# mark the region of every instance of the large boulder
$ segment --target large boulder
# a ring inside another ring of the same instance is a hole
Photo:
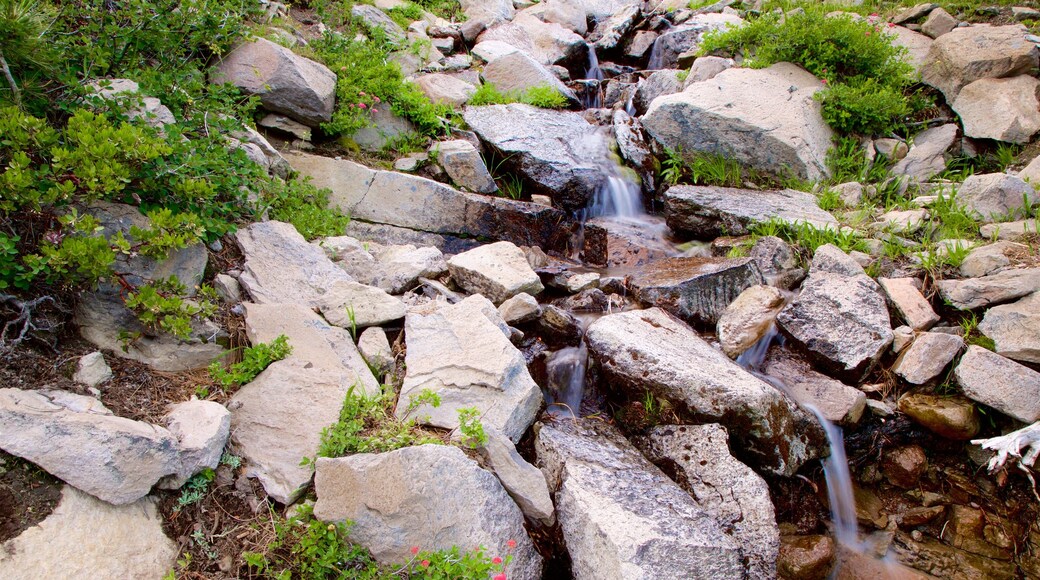
[[[744,21],[739,16],[728,14],[710,13],[696,15],[685,21],[682,25],[664,32],[657,38],[653,46],[647,69],[653,70],[674,68],[678,65],[679,55],[688,52],[696,50],[707,33],[714,31],[742,25]]]
[[[432,551],[483,546],[489,556],[513,556],[505,571],[508,577],[524,580],[541,579],[542,561],[525,530],[523,515],[497,479],[456,447],[439,445],[421,445],[378,454],[358,454],[346,457],[318,459],[315,472],[315,490],[318,498],[314,508],[315,517],[323,521],[350,522],[350,540],[364,547],[382,564],[399,564],[411,561],[413,547]],[[511,549],[506,546],[515,541]]]
[[[916,75],[920,75],[922,67],[927,60],[927,57],[933,43],[933,39],[925,35],[902,26],[895,26],[888,29],[891,34],[891,41],[893,45],[907,49],[907,60],[914,69]]]
[[[515,9],[511,0],[460,0],[460,4],[462,8],[467,20],[478,21],[484,22],[487,26],[491,26],[500,22],[512,20],[515,14]]]
[[[828,212],[820,209],[815,196],[810,193],[787,189],[776,191],[704,186],[679,185],[669,188],[665,194],[665,214],[668,225],[674,230],[701,239],[711,239],[724,235],[736,236],[749,234],[753,225],[774,219],[793,224],[808,224],[819,229],[838,229],[840,223]]]
[[[465,290],[474,294],[481,294],[498,305],[517,294],[538,295],[544,288],[538,275],[531,267],[521,249],[509,242],[496,242],[461,253],[448,260],[448,268],[454,281]]]
[[[966,178],[958,190],[956,199],[968,209],[978,214],[985,223],[1006,219],[1007,215],[1028,217],[1031,212],[1032,205],[1040,201],[1033,187],[1018,177],[1000,173],[973,175]]]
[[[1037,94],[1040,89],[1040,81],[1031,76],[1021,75],[1012,78],[998,79],[979,79],[963,87],[952,104],[952,108],[961,118],[966,136],[1022,144],[1028,143],[1034,134],[1040,130],[1040,101]]]
[[[558,519],[572,566],[571,573],[576,580],[630,580],[675,576],[678,569],[687,577],[727,579],[746,578],[741,548],[689,495],[639,453],[615,428],[602,421],[567,420],[557,423],[539,425],[535,445],[538,461],[554,494]]]
[[[477,40],[481,42],[499,41],[513,46],[531,57],[535,61],[545,66],[558,65],[566,67],[572,74],[583,72],[587,62],[588,46],[581,36],[559,24],[545,21],[530,13],[520,13],[509,23],[500,24],[486,31]]]
[[[324,65],[297,55],[290,50],[266,39],[259,38],[241,45],[227,55],[210,71],[210,82],[216,84],[231,83],[247,94],[259,96],[264,109],[284,114],[308,126],[316,127],[321,123],[330,121],[335,99],[336,75]]]
[[[434,73],[421,76],[415,79],[415,83],[433,103],[445,103],[455,107],[464,105],[476,91],[476,86],[457,77],[441,73]]]
[[[1040,291],[1012,303],[989,308],[979,326],[979,331],[994,341],[995,349],[997,353],[1009,358],[1023,362],[1040,363]]]
[[[740,294],[751,287],[765,282],[754,260],[747,258],[730,259],[689,257],[691,258],[668,258],[657,260],[637,269],[629,278],[629,284],[638,300],[647,305],[658,306],[692,324],[714,325],[725,310]]]
[[[816,421],[779,391],[746,371],[702,339],[690,328],[658,308],[624,312],[602,317],[587,328],[586,339],[590,355],[598,364],[610,384],[630,389],[642,395],[646,391],[671,402],[698,419],[721,423],[730,430],[749,459],[767,472],[790,475],[797,471],[801,464],[817,455],[822,434]]]
[[[924,82],[940,90],[948,103],[954,103],[961,89],[974,81],[984,78],[998,78],[1027,74],[1038,66],[1038,50],[1035,44],[1026,39],[1027,31],[1023,25],[997,26],[978,25],[954,29],[935,40],[922,67],[922,78]]]
[[[1040,268],[1025,268],[1023,269],[1004,270],[984,277],[959,280],[939,280],[937,284],[942,298],[958,309],[969,310],[1010,301],[1034,293],[1040,286]]]
[[[776,175],[791,173],[804,179],[817,180],[830,176],[825,159],[834,134],[822,118],[820,104],[812,96],[825,86],[815,76],[790,63],[777,63],[765,69],[731,68],[706,81],[693,84],[683,92],[658,98],[652,103],[642,121],[647,132],[663,146],[689,153],[706,153],[720,155],[760,171]]]
[[[570,104],[575,105],[580,103],[576,94],[559,80],[551,71],[526,53],[517,51],[494,59],[487,64],[482,73],[484,82],[491,84],[501,93],[514,96],[522,95],[531,89],[541,87],[549,87],[554,89],[566,98]]]
[[[1024,423],[1031,423],[1040,419],[1040,373],[979,346],[971,345],[954,370],[954,378],[956,383],[967,397],[993,408]]]

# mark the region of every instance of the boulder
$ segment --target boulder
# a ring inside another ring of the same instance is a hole
[[[825,86],[810,73],[790,63],[777,63],[765,69],[731,68],[720,73],[712,79],[691,85],[683,92],[657,98],[642,119],[646,131],[663,146],[689,153],[706,153],[720,155],[762,172],[777,175],[789,173],[814,181],[830,176],[824,159],[834,134],[821,117],[821,105],[812,96]]]
[[[500,22],[512,20],[515,14],[512,0],[460,0],[460,4],[465,15],[467,21],[478,21],[483,23],[487,26],[492,26]]]
[[[412,547],[432,551],[483,546],[490,557],[512,555],[512,562],[504,569],[509,578],[536,580],[541,579],[542,561],[524,528],[523,514],[494,475],[482,469],[457,447],[427,444],[376,454],[366,453],[337,458],[318,458],[315,471],[315,491],[318,497],[313,514],[324,522],[350,522],[350,539],[366,549],[382,564],[402,564],[413,559]],[[515,542],[515,546],[508,549],[507,542]]]
[[[717,424],[700,425],[661,425],[653,428],[647,437],[644,453],[653,462],[666,465],[675,470],[679,484],[694,498],[698,506],[714,520],[722,532],[735,540],[743,555],[747,579],[770,580],[776,579],[776,564],[779,548],[779,531],[768,486],[760,476],[730,455],[728,444],[729,436],[725,428]]]
[[[814,253],[809,271],[810,275],[818,273],[829,273],[847,276],[866,275],[863,267],[847,253],[832,244],[825,244],[818,247]]]
[[[356,21],[360,21],[363,27],[369,30],[379,30],[386,38],[390,43],[401,46],[406,41],[406,32],[384,12],[375,6],[364,4],[356,4],[351,9],[351,15]]]
[[[607,52],[619,48],[634,26],[638,23],[641,16],[640,6],[636,3],[629,3],[616,12],[613,12],[608,16],[599,20],[591,34],[588,35],[588,41],[594,43],[594,50]]]
[[[492,85],[503,94],[519,96],[534,88],[547,87],[555,89],[574,106],[580,102],[576,94],[559,80],[551,71],[526,53],[518,51],[496,58],[487,64],[482,73],[483,81]]]
[[[683,87],[683,82],[678,78],[683,71],[675,69],[664,69],[653,72],[645,79],[638,83],[633,103],[637,116],[645,113],[652,102],[659,97],[680,92]]]
[[[770,286],[759,285],[747,288],[729,304],[719,318],[716,328],[716,333],[723,351],[731,358],[735,358],[759,341],[773,325],[773,320],[784,303],[784,297],[780,290]]]
[[[995,351],[999,354],[1008,358],[1027,363],[1040,363],[1040,292],[1035,292],[1015,302],[993,307],[988,310],[978,328],[980,332],[994,341]]]
[[[939,377],[956,356],[964,347],[964,340],[961,336],[935,332],[926,332],[918,335],[908,349],[903,352],[893,367],[893,372],[909,383],[916,385],[924,385]]]
[[[106,362],[103,355],[100,351],[95,351],[80,358],[77,363],[77,369],[73,376],[73,380],[78,383],[88,387],[95,387],[111,379],[114,376],[112,370]]]
[[[433,73],[420,76],[414,81],[428,98],[435,103],[444,103],[456,107],[464,105],[476,91],[475,86],[457,77],[441,73]]]
[[[448,268],[453,280],[462,288],[473,294],[482,294],[496,304],[500,304],[509,298],[521,293],[537,295],[544,289],[538,275],[530,266],[522,250],[510,242],[495,242],[457,255],[448,260]]]
[[[1040,419],[1040,373],[1018,363],[978,346],[970,345],[954,371],[954,379],[965,395],[973,400],[991,407],[1013,418],[1026,423],[1031,423]]]
[[[907,49],[907,61],[913,68],[918,78],[920,76],[922,68],[927,60],[929,52],[933,43],[933,39],[925,35],[902,26],[895,26],[888,29],[891,34],[891,40],[894,45]]]
[[[499,305],[498,310],[500,315],[507,324],[514,325],[532,321],[539,317],[542,312],[542,308],[534,297],[526,293],[520,293],[506,300]]]
[[[230,414],[224,406],[216,402],[194,399],[173,405],[164,420],[169,431],[177,438],[180,458],[180,468],[177,473],[164,479],[160,484],[164,489],[178,489],[196,474],[204,470],[217,468],[230,435]]]
[[[904,175],[914,181],[925,182],[946,169],[944,154],[953,144],[957,136],[958,128],[956,124],[950,123],[927,129],[916,136],[906,156],[892,167],[891,171],[892,175]]]
[[[534,443],[538,461],[554,495],[558,519],[571,564],[571,575],[577,580],[615,580],[674,576],[677,570],[692,578],[744,578],[745,570],[740,547],[689,495],[639,453],[616,429],[603,422],[578,419],[539,425]]]
[[[239,46],[224,57],[210,72],[210,82],[216,84],[230,83],[246,94],[259,96],[264,109],[284,114],[308,126],[316,127],[321,123],[330,121],[335,99],[336,75],[324,65],[297,55],[290,50],[266,39],[258,38]]]
[[[1029,251],[1027,245],[1006,241],[1000,241],[974,248],[966,257],[959,268],[960,274],[967,278],[972,278],[986,276],[1003,269],[1011,264],[1010,256],[1019,255]]]
[[[648,66],[649,71],[668,68],[675,68],[678,63],[679,55],[698,49],[703,38],[707,33],[732,27],[740,26],[744,21],[738,16],[726,14],[709,13],[696,15],[686,21],[682,25],[664,32],[657,38],[652,48]]]
[[[940,321],[940,317],[935,313],[928,300],[924,297],[919,288],[920,281],[915,278],[889,278],[879,277],[877,281],[886,294],[889,302],[908,326],[915,330],[926,330]]]
[[[674,246],[662,238],[666,227],[662,219],[655,216],[643,216],[640,223],[634,223],[629,220],[600,217],[592,218],[584,223],[582,260],[586,263],[606,267],[637,267],[646,265],[656,260],[674,255]]]
[[[945,95],[947,103],[954,103],[962,88],[978,79],[1010,77],[1021,74],[1027,74],[1038,66],[1038,50],[1035,44],[1026,39],[1027,30],[1021,25],[993,26],[977,25],[954,29],[935,40],[922,67],[922,78],[925,83],[938,89]]]
[[[371,326],[379,326],[404,318],[406,311],[406,306],[400,299],[392,296],[382,289],[354,282],[340,281],[330,286],[327,293],[321,297],[318,307],[324,317],[330,324],[347,329],[365,328]]]
[[[778,191],[741,189],[710,186],[693,186],[681,185],[669,188],[665,194],[665,214],[668,225],[674,230],[701,239],[712,239],[721,235],[747,235],[755,224],[775,219],[794,224],[805,223],[820,229],[837,229],[840,225],[831,214],[819,208],[815,196],[809,193],[788,189]]]
[[[468,141],[462,140],[438,142],[434,147],[437,161],[444,169],[454,184],[461,188],[478,193],[489,194],[498,191],[498,187],[491,175],[482,157],[474,145]]]
[[[552,526],[555,522],[555,509],[551,499],[545,477],[539,469],[529,463],[520,456],[510,439],[493,428],[485,428],[488,439],[487,443],[479,446],[477,450],[484,466],[496,476],[524,514],[525,516],[546,526]]]
[[[157,426],[116,416],[94,398],[60,391],[22,390],[10,388],[0,390],[0,449],[30,461],[49,473],[82,491],[114,505],[130,504],[144,497],[159,479],[177,472],[181,467],[177,440],[168,430]]]
[[[529,15],[548,23],[555,23],[577,34],[583,36],[588,33],[588,24],[586,12],[581,2],[573,2],[569,0],[543,0],[523,10],[520,15],[525,17]]]
[[[1040,101],[1037,96],[1040,81],[1031,76],[1022,75],[1011,78],[995,79],[979,79],[965,86],[958,94],[952,105],[953,110],[961,117],[965,136],[1022,144],[1028,143],[1040,128]]]
[[[756,264],[751,258],[693,258],[667,258],[654,261],[640,268],[629,277],[629,284],[639,301],[647,305],[658,306],[691,323],[715,325],[726,308],[746,289],[765,282]]]
[[[898,408],[915,422],[943,437],[958,441],[966,441],[976,436],[980,429],[980,420],[974,402],[961,396],[949,396],[924,393],[909,393],[899,399]]]
[[[777,321],[781,329],[803,347],[828,371],[850,380],[859,381],[870,372],[893,338],[887,306],[876,282],[864,275],[850,276],[821,272],[807,278],[798,297],[780,312]]]
[[[846,427],[854,426],[859,422],[866,407],[866,395],[861,391],[813,370],[812,365],[778,348],[772,348],[763,363],[762,372],[782,384],[787,395],[803,406],[815,407],[823,417],[833,423]]]
[[[956,308],[964,310],[972,310],[986,306],[1010,301],[1034,293],[1040,286],[1040,268],[1023,268],[1025,269],[1004,270],[984,277],[959,280],[941,280],[936,283],[943,299]]]
[[[153,498],[142,498],[131,504],[114,506],[77,490],[71,486],[64,486],[59,504],[48,517],[0,547],[0,576],[8,580],[32,580],[40,578],[163,578],[174,568],[179,552],[177,544],[164,534],[162,517]]]
[[[821,435],[818,425],[808,414],[777,390],[746,371],[703,340],[690,328],[658,308],[606,315],[590,325],[585,336],[590,355],[599,365],[607,384],[628,388],[642,395],[648,390],[701,420],[720,422],[729,429],[748,458],[761,468],[772,473],[793,474],[802,463],[816,456]]]
[[[441,397],[441,406],[434,408],[423,404],[410,415],[422,418],[424,423],[451,430],[458,426],[458,408],[476,407],[480,412],[483,423],[499,430],[516,443],[533,421],[542,403],[541,392],[529,373],[522,353],[513,346],[508,337],[508,329],[492,303],[482,296],[474,295],[456,304],[426,311],[412,310],[405,318],[406,353],[405,364],[407,370],[396,410],[397,417],[409,415],[408,407],[413,398],[427,388]]]
[[[933,39],[943,35],[953,30],[959,23],[957,19],[940,7],[931,11],[921,27],[922,32]]]
[[[999,221],[1007,216],[1014,216],[1028,217],[1031,212],[1031,206],[1040,200],[1033,187],[1020,178],[1002,173],[986,174],[968,176],[958,189],[956,199],[968,209],[980,216],[982,222]]]

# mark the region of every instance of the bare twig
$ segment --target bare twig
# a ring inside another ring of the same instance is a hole
[[[53,330],[58,326],[45,319],[34,317],[35,310],[44,304],[49,303],[59,310],[65,311],[52,296],[42,296],[26,301],[20,299],[15,296],[6,294],[0,294],[0,304],[7,305],[15,311],[15,317],[4,323],[3,329],[0,333],[0,349],[8,351],[19,345],[24,340],[34,331],[41,331],[48,332]]]
[[[978,444],[984,449],[996,451],[996,455],[988,462],[988,471],[992,473],[1004,468],[1009,459],[1017,460],[1017,467],[1023,471],[1032,484],[1034,494],[1040,502],[1040,495],[1037,491],[1036,482],[1031,470],[1040,453],[1040,421],[1005,435],[986,439],[971,440],[973,444]]]

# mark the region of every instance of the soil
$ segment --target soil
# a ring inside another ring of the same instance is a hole
[[[31,463],[0,451],[0,544],[18,536],[26,529],[36,525],[51,513],[60,499],[63,482],[51,476]]]

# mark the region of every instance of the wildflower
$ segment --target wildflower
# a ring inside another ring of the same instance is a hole
[[[896,24],[892,22],[888,22],[887,25],[890,28],[892,28],[896,26]]]
[[[821,82],[825,85],[829,83],[828,82],[826,78],[822,79],[821,78]]]
[[[502,563],[503,561],[501,557],[500,557],[497,556],[492,559],[492,564],[493,564],[497,565]]]
[[[377,96],[373,95],[374,102],[376,103],[380,103],[381,101],[381,99]]]
[[[421,562],[421,566],[424,568],[428,568],[430,565],[430,561],[428,560],[422,560]]]
[[[374,115],[375,114],[379,112],[377,109],[373,108],[372,107],[371,111]]]
[[[871,30],[869,29],[868,28],[865,32],[865,35],[868,36],[871,34]]]
[[[366,93],[362,91],[361,90],[358,94],[361,96],[366,96]]]
[[[418,554],[419,550],[419,547],[417,546],[413,546],[411,549],[411,553],[414,555]]]
[[[367,107],[365,103],[359,103],[358,106],[359,107],[362,109],[366,109]]]
[[[505,573],[501,573],[496,575],[493,577],[493,580],[506,580],[507,578]]]
[[[507,545],[509,549],[513,549],[516,547],[517,543],[514,539],[511,539],[507,541]]]

